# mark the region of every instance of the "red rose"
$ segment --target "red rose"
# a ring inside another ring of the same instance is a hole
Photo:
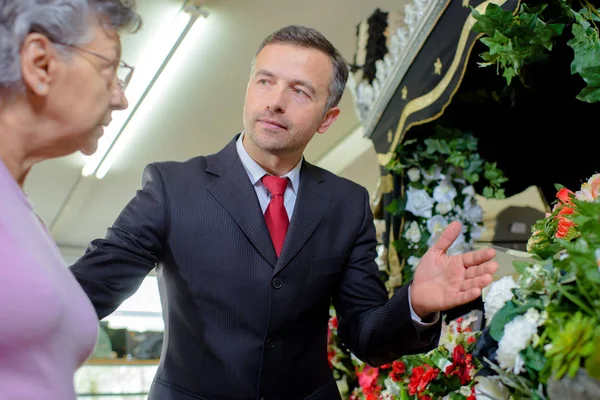
[[[575,196],[573,192],[565,188],[561,188],[556,195],[556,198],[560,200],[563,204],[571,204],[572,202],[571,196]]]

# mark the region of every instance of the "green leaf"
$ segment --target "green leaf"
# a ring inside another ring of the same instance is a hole
[[[511,24],[513,17],[511,10],[505,10],[496,4],[491,3],[487,6],[484,14],[479,13],[478,11],[471,7],[472,11],[472,15],[477,21],[472,29],[478,33],[484,33],[491,37],[497,29],[503,30],[504,27]]]
[[[547,359],[541,351],[534,349],[530,344],[526,349],[521,352],[521,355],[524,361],[525,365],[535,371],[540,372],[546,366]]]
[[[581,361],[579,356],[577,356],[569,365],[569,367],[567,373],[569,376],[573,378],[577,373],[581,366]]]
[[[501,340],[504,333],[504,328],[506,324],[513,320],[516,316],[524,314],[531,307],[542,308],[541,305],[540,300],[534,299],[522,304],[517,304],[512,300],[507,302],[494,316],[490,324],[490,334],[494,340],[498,342]]]
[[[591,103],[600,101],[600,42],[598,34],[598,30],[590,26],[585,26],[580,23],[572,25],[572,30],[573,38],[566,43],[574,50],[574,57],[571,66],[571,73],[580,75],[586,84],[586,87],[576,96],[579,100]]]
[[[411,400],[405,387],[403,386],[401,387],[400,396],[400,400]]]
[[[596,328],[596,333],[594,341],[597,351],[593,351],[590,355],[585,361],[585,367],[587,372],[590,377],[600,380],[600,328]]]
[[[451,155],[447,158],[447,162],[456,166],[461,167],[465,167],[466,161],[466,156],[463,154],[459,152],[454,152],[450,154]]]
[[[484,15],[473,11],[472,15],[477,21],[473,29],[479,33],[484,33],[488,36],[481,37],[480,42],[487,46],[489,50],[479,55],[485,61],[478,64],[483,67],[496,65],[499,74],[501,71],[509,86],[514,78],[520,75],[522,69],[526,64],[547,59],[554,43],[554,39],[563,32],[565,24],[561,23],[546,24],[540,15],[545,11],[547,4],[542,4],[536,7],[531,7],[523,3],[515,16],[511,10],[503,10],[500,6],[489,4]]]
[[[507,85],[511,85],[512,80],[517,74],[513,68],[507,68],[509,69],[505,69],[502,75],[506,80],[507,81]]]
[[[493,188],[487,186],[483,188],[483,193],[482,195],[486,198],[491,198],[494,196],[494,192]]]
[[[427,139],[424,141],[427,147],[427,153],[432,154],[437,153],[446,154],[450,154],[450,149],[447,143],[444,141],[439,140],[435,139]]]
[[[515,270],[519,275],[523,274],[525,270],[531,266],[531,264],[527,262],[523,261],[515,260],[517,261],[513,261],[513,265],[515,269]]]
[[[590,103],[594,103],[600,101],[600,85],[593,87],[588,86],[583,89],[582,90],[576,97],[578,100]]]
[[[406,200],[402,201],[399,199],[394,199],[392,202],[385,207],[385,210],[389,213],[393,215],[398,215],[404,212],[405,206],[405,201]]]

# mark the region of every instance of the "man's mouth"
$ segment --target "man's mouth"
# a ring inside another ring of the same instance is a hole
[[[268,128],[273,129],[287,129],[287,127],[279,122],[274,120],[268,119],[260,119],[259,122],[260,122],[265,126]]]

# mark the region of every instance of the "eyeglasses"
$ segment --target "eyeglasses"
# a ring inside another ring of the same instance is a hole
[[[63,46],[72,48],[97,57],[103,60],[115,69],[116,73],[117,83],[119,86],[120,90],[124,92],[132,77],[134,71],[134,67],[129,65],[121,60],[112,60],[100,54],[75,45],[66,44],[57,42],[54,43],[58,44]]]

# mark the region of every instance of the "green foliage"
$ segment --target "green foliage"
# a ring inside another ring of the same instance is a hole
[[[458,220],[466,227],[465,240],[470,244],[481,227],[481,221],[472,221],[469,212],[476,208],[474,185],[483,186],[481,195],[487,198],[501,199],[506,197],[502,185],[508,180],[495,163],[483,159],[478,152],[478,139],[469,132],[437,126],[434,134],[422,140],[411,139],[403,141],[396,149],[394,157],[386,167],[395,176],[402,176],[404,195],[394,200],[386,207],[386,211],[395,217],[403,220],[403,231],[392,244],[400,259],[406,263],[402,271],[402,281],[407,282],[412,278],[416,261],[422,257],[437,237],[428,223],[432,217],[443,217],[444,221]],[[420,203],[428,203],[427,211],[411,209],[409,190],[420,190]],[[441,194],[436,194],[437,189],[440,193],[446,190],[454,193],[442,202]],[[414,235],[406,237],[409,227]]]
[[[562,35],[570,35],[571,39],[567,43],[573,50],[574,56],[571,66],[571,73],[580,75],[586,85],[576,99],[591,103],[600,101],[600,33],[596,23],[600,21],[600,12],[588,1],[553,0],[533,7],[523,2],[516,13],[502,8],[494,3],[490,3],[483,14],[472,8],[472,15],[477,21],[472,30],[485,35],[479,40],[490,49],[480,55],[483,61],[478,64],[483,67],[496,66],[497,72],[502,74],[510,86],[514,77],[523,78],[523,68],[528,64],[545,61],[554,47],[555,40]],[[584,5],[578,12],[574,8],[579,5]],[[548,12],[549,5],[553,5],[552,12]]]

